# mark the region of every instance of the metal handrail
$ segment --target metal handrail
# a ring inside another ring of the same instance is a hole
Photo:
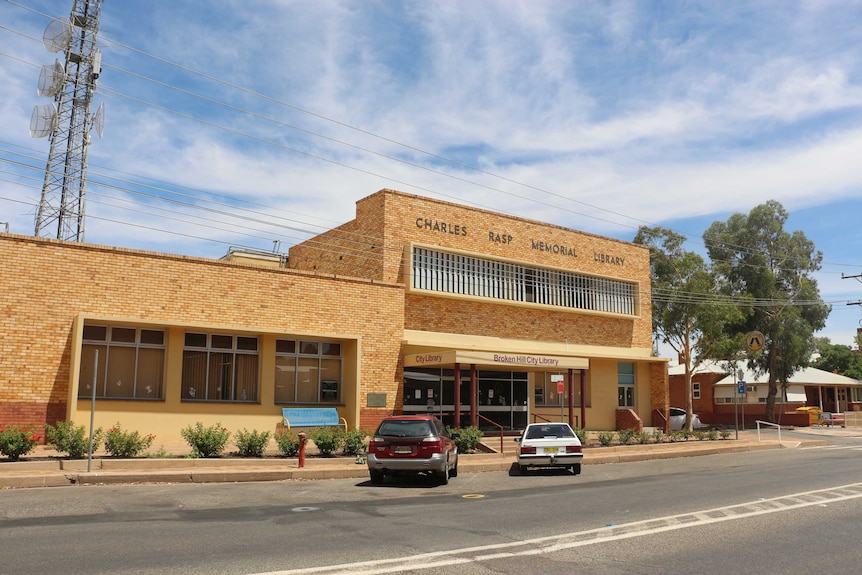
[[[775,426],[778,430],[778,441],[779,445],[782,445],[781,438],[781,426],[777,424],[770,422],[760,420],[756,420],[757,432],[758,442],[761,442],[760,425],[761,423],[767,426]]]
[[[663,432],[668,434],[669,430],[669,419],[664,415],[666,414],[662,411],[654,408],[652,412],[654,419],[657,414],[663,422]]]
[[[504,451],[504,427],[501,425],[485,417],[478,413],[476,413],[476,416],[495,426],[499,428],[500,432],[500,447],[501,445],[500,451],[501,455]]]

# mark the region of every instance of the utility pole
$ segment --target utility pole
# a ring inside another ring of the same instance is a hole
[[[74,0],[70,19],[58,19],[49,24],[43,36],[43,45],[51,52],[63,51],[65,58],[63,65],[58,61],[53,65],[44,66],[39,81],[39,95],[53,98],[56,105],[50,104],[36,106],[31,121],[30,132],[33,137],[50,137],[50,148],[41,197],[35,222],[35,235],[84,242],[87,157],[91,131],[94,126],[101,137],[102,127],[102,107],[92,116],[90,106],[101,70],[101,54],[96,46],[100,9],[103,0]]]
[[[862,274],[852,275],[846,275],[842,272],[842,279],[856,279],[862,282]],[[862,301],[857,301],[855,302],[848,302],[847,305],[862,305]]]

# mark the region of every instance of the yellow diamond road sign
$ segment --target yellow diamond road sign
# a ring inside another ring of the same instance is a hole
[[[758,331],[752,331],[746,335],[746,344],[747,348],[751,351],[758,351],[763,348],[764,342],[764,337],[762,333]]]

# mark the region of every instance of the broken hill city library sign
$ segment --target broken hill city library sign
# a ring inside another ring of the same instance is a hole
[[[581,357],[556,356],[523,354],[506,352],[480,352],[468,350],[446,350],[405,355],[405,367],[430,366],[448,366],[456,364],[467,365],[472,364],[477,365],[516,368],[523,368],[536,370],[589,369],[589,359]]]

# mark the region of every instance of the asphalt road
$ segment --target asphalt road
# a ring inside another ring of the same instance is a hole
[[[0,573],[7,575],[41,573],[222,573],[226,574],[289,573],[458,573],[463,575],[511,573],[698,574],[820,572],[827,563],[829,573],[859,573],[858,525],[862,524],[862,438],[838,438],[826,447],[775,450],[634,463],[586,466],[578,478],[558,470],[510,478],[505,472],[464,473],[444,487],[418,480],[374,486],[358,480],[291,481],[271,483],[105,486],[0,491]]]

